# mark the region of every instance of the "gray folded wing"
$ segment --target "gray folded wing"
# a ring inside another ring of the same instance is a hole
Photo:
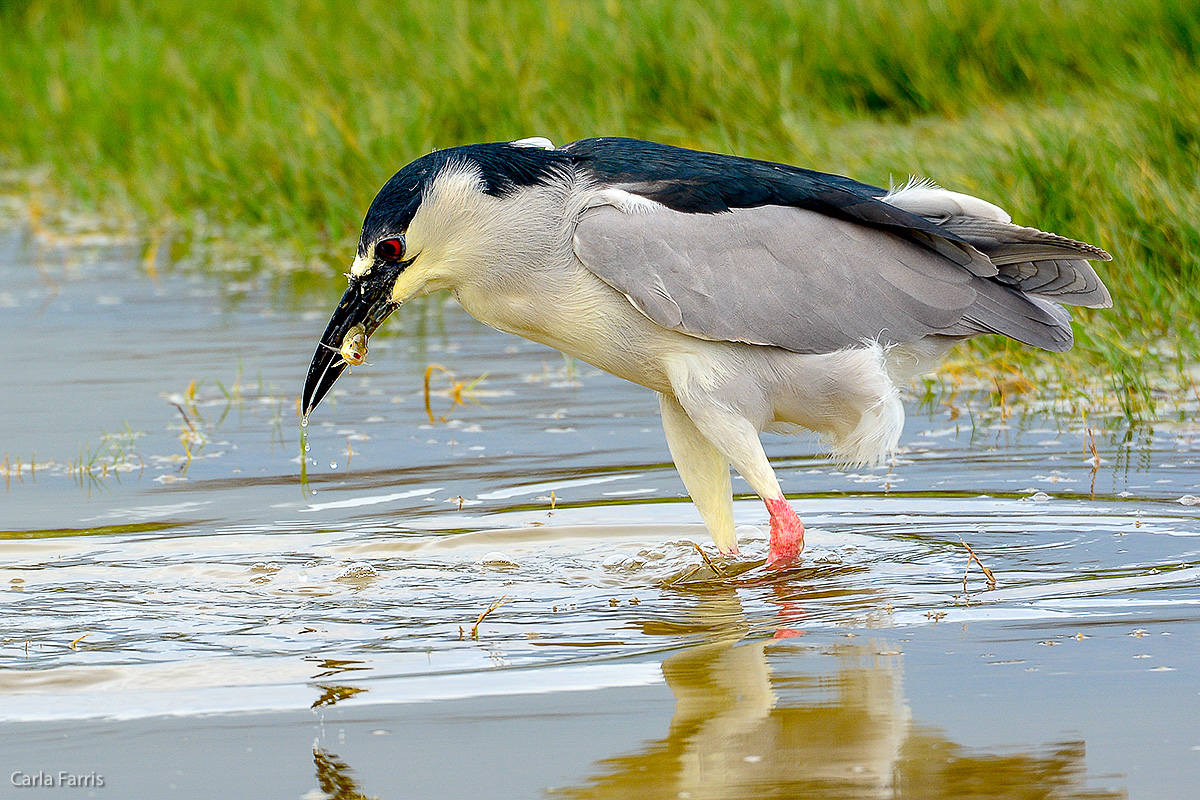
[[[659,325],[705,339],[772,345],[802,353],[825,353],[875,340],[885,344],[914,341],[929,335],[965,337],[988,332],[1000,333],[1032,345],[1056,351],[1068,350],[1072,341],[1069,315],[1055,303],[1023,294],[1019,276],[1022,259],[1010,260],[1017,278],[1005,279],[1004,266],[972,271],[926,248],[883,231],[800,208],[770,205],[715,214],[682,213],[666,209],[630,214],[606,205],[587,210],[577,224],[574,241],[575,254],[587,268],[623,294],[644,314]],[[968,231],[983,243],[996,231]],[[1054,294],[1043,284],[1039,295]]]

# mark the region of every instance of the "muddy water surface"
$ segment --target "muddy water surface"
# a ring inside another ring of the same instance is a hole
[[[296,400],[312,350],[341,287],[310,296],[283,290],[245,268],[198,275],[146,262],[131,248],[35,243],[19,229],[0,236],[0,459],[6,454],[0,512],[0,797],[25,797],[48,780],[83,797],[181,796],[476,798],[573,797],[1187,797],[1200,776],[1200,434],[1195,399],[1173,398],[1169,418],[1150,426],[993,404],[987,399],[913,391],[901,456],[887,469],[838,470],[813,439],[770,437],[769,452],[810,533],[802,564],[782,575],[751,566],[765,554],[765,511],[757,500],[739,500],[743,561],[706,563],[691,542],[712,547],[669,462],[653,395],[540,347],[481,327],[444,298],[403,310],[372,343],[368,362],[343,378],[308,426],[308,491],[301,489]],[[965,545],[992,571],[993,589]]]

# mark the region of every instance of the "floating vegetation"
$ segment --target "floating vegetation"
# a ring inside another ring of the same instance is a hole
[[[89,488],[103,484],[107,479],[137,472],[139,478],[146,468],[146,461],[136,448],[136,441],[146,434],[128,428],[124,431],[111,434],[102,432],[98,445],[85,444],[81,446],[77,458],[61,462],[51,459],[38,461],[36,453],[26,460],[5,452],[4,459],[0,464],[0,474],[8,490],[27,481],[36,483],[39,476],[52,477],[69,476],[82,486]]]
[[[321,691],[320,697],[311,704],[312,709],[332,706],[341,701],[367,691],[362,688],[349,686],[316,684],[315,688]]]
[[[14,457],[6,453],[3,461],[0,465],[0,474],[6,482],[6,487],[11,488],[11,481],[23,482],[27,474],[32,482],[36,482],[39,468],[44,474],[55,468],[55,462],[51,461],[38,462],[35,453],[27,462],[18,457]]]
[[[182,450],[178,453],[144,453],[138,444],[147,432],[134,430],[127,425],[122,432],[101,432],[97,443],[82,443],[74,459],[40,458],[35,453],[26,458],[6,452],[0,464],[0,476],[9,490],[26,482],[35,483],[42,478],[71,477],[78,485],[88,488],[105,485],[108,480],[131,476],[140,480],[149,470],[154,480],[164,484],[186,479],[187,470],[197,458],[219,458],[225,451],[211,448],[215,433],[225,421],[231,409],[245,406],[253,410],[269,411],[271,428],[282,442],[281,418],[284,399],[273,394],[261,381],[247,386],[242,380],[240,371],[230,385],[212,381],[218,392],[204,393],[204,381],[192,380],[183,391],[161,395],[174,410],[176,422],[167,424],[167,429],[175,431]],[[206,414],[207,409],[216,409],[217,413]]]
[[[67,462],[66,472],[82,486],[92,486],[103,483],[105,479],[135,472],[142,473],[145,468],[145,461],[135,448],[136,440],[145,434],[128,429],[116,434],[102,434],[99,445],[93,450],[90,445],[82,446],[77,460]]]
[[[790,566],[779,568],[766,568],[766,559],[733,559],[713,560],[698,543],[687,541],[701,558],[702,563],[692,566],[679,574],[662,582],[663,588],[686,589],[695,591],[714,590],[726,590],[733,587],[755,585],[786,580],[801,573],[810,574],[812,568],[804,569],[799,562]],[[753,570],[759,570],[752,575],[748,574]]]
[[[495,599],[480,613],[471,629],[470,634],[472,640],[478,640],[479,636],[479,626],[486,617],[511,601],[508,595],[504,595]],[[460,627],[460,638],[462,638],[461,629]]]
[[[961,543],[968,553],[968,560],[967,567],[962,580],[964,594],[968,592],[967,585],[967,579],[972,561],[976,563],[983,572],[987,583],[987,590],[991,591],[995,589],[997,584],[995,576],[989,568],[982,563],[972,548],[964,541],[960,538]]]
[[[436,372],[445,373],[450,379],[452,385],[444,392],[451,400],[450,410],[459,405],[466,405],[468,400],[473,400],[477,395],[478,386],[488,377],[486,372],[471,381],[457,381],[452,372],[440,364],[429,364],[424,373],[424,399],[426,412],[431,423],[447,421],[445,416],[435,417],[432,407],[431,396],[431,376]]]

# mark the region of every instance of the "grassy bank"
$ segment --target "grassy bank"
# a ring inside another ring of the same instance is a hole
[[[592,135],[628,135],[797,163],[884,184],[916,174],[999,202],[1019,221],[1102,244],[1117,259],[1103,271],[1117,301],[1114,311],[1080,313],[1085,323],[1074,357],[1056,360],[1068,381],[1104,369],[1134,405],[1153,400],[1143,365],[1194,359],[1200,313],[1200,180],[1200,2],[1143,0],[1118,5],[1096,0],[826,0],[801,3],[664,0],[620,3],[434,1],[337,3],[218,0],[205,4],[17,0],[0,6],[0,164],[21,177],[40,169],[42,201],[79,206],[150,232],[170,229],[180,235],[216,229],[268,255],[267,264],[340,271],[349,257],[363,212],[378,187],[402,164],[435,147],[540,134],[561,142]],[[997,341],[978,344],[994,370],[1020,366],[1031,356]]]

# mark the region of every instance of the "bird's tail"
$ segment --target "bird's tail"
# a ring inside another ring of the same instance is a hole
[[[961,264],[974,275],[978,298],[956,325],[939,333],[951,337],[962,338],[990,332],[1006,335],[1025,343],[1053,351],[1065,351],[1074,344],[1070,316],[1060,304],[1102,308],[1112,306],[1111,296],[1089,261],[1109,261],[1112,257],[1099,247],[1040,230],[1013,224],[1006,211],[977,197],[944,190],[930,182],[912,182],[881,197],[882,201],[927,220],[947,232],[947,237],[974,256]]]
[[[1111,295],[1088,261],[1110,261],[1111,257],[1106,251],[1092,245],[1036,229],[1005,222],[967,217],[952,217],[939,224],[985,254],[997,269],[996,282],[1016,289],[1029,296],[1064,304],[1106,309],[1112,305]]]
[[[943,189],[930,182],[910,180],[906,185],[890,192],[881,199],[896,207],[934,223],[958,240],[968,244],[986,257],[992,269],[973,261],[969,268],[976,274],[1019,291],[1028,296],[1070,305],[1103,308],[1112,306],[1111,296],[1089,261],[1111,261],[1111,255],[1099,247],[1055,234],[1014,224],[1003,209],[976,197]]]

